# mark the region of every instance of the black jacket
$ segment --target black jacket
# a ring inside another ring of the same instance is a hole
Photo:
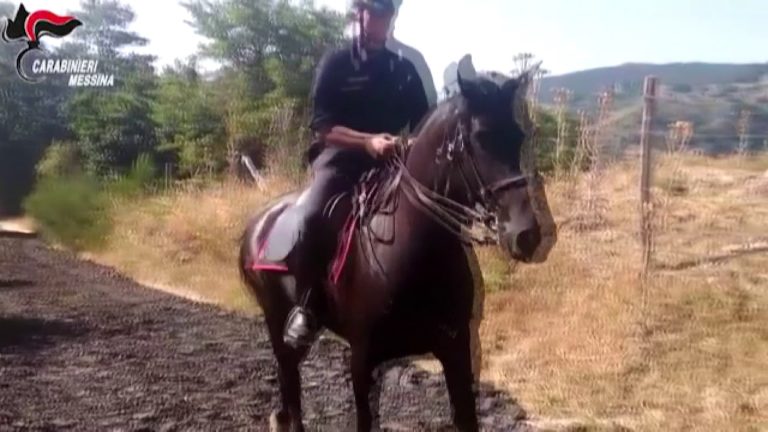
[[[401,57],[385,48],[374,52],[369,52],[367,61],[360,61],[356,52],[348,47],[333,51],[324,56],[317,69],[312,91],[313,113],[310,126],[313,131],[319,132],[337,125],[368,133],[387,133],[398,135],[404,130],[409,132],[415,129],[429,109],[427,98],[421,79],[414,65],[406,57]],[[351,152],[347,149],[328,148],[332,153]]]

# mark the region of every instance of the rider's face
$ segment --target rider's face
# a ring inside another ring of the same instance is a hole
[[[393,15],[393,13],[385,12],[387,13],[372,12],[367,9],[363,9],[363,19],[366,36],[370,42],[377,43],[384,43],[388,36]]]

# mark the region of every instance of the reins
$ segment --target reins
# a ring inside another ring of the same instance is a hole
[[[392,215],[397,206],[397,189],[402,190],[404,195],[413,205],[466,244],[489,244],[498,242],[498,225],[496,211],[498,206],[496,197],[499,192],[512,187],[526,187],[528,183],[528,176],[520,175],[500,180],[489,185],[484,182],[467,142],[468,136],[465,125],[459,122],[453,136],[443,142],[436,155],[436,164],[443,165],[447,176],[444,185],[437,185],[433,189],[419,182],[412,174],[406,165],[408,145],[400,143],[395,154],[381,167],[369,171],[359,183],[353,196],[353,217],[366,221],[375,214]],[[446,196],[450,186],[450,174],[460,174],[468,195],[468,202],[473,203],[474,207],[468,206]],[[368,229],[369,240],[388,241]],[[392,211],[387,211],[386,207],[391,207]],[[479,233],[475,228],[481,228]]]

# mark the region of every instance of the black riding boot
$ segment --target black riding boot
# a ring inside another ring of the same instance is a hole
[[[323,277],[326,260],[321,259],[327,255],[320,250],[322,246],[323,228],[316,223],[308,223],[297,246],[297,272],[295,276],[298,300],[298,304],[291,310],[287,317],[284,333],[284,342],[293,348],[309,347],[314,342],[320,329],[320,325],[314,310],[318,303]]]
[[[331,217],[326,212],[326,206],[332,197],[351,190],[359,177],[368,167],[367,162],[349,153],[334,151],[324,151],[313,163],[314,177],[303,203],[305,210],[305,218],[296,251],[296,283],[298,304],[288,315],[284,332],[284,340],[286,344],[296,347],[306,347],[312,344],[320,329],[320,324],[313,310],[322,304],[323,292],[323,285],[328,273],[328,265],[335,250],[337,238],[331,223]]]
[[[288,345],[294,348],[303,348],[311,346],[318,334],[320,327],[317,319],[314,313],[308,305],[312,303],[307,300],[296,306],[292,309],[288,315],[284,332],[284,342]],[[306,298],[310,297],[313,290],[310,288],[307,292]]]

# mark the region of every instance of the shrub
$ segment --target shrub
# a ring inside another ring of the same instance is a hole
[[[38,177],[51,177],[70,176],[75,175],[81,172],[81,155],[76,145],[70,142],[54,141],[46,151],[42,159],[37,164],[36,169]]]
[[[156,176],[156,170],[151,157],[144,153],[137,158],[128,174],[117,178],[110,183],[108,189],[109,193],[116,196],[126,198],[134,198],[140,196],[145,192],[151,189],[155,182]]]
[[[108,212],[108,200],[96,180],[85,176],[79,175],[66,177],[49,177],[41,179],[33,192],[26,200],[24,204],[25,209],[38,223],[44,236],[75,250],[96,248],[102,245],[111,227]]]

